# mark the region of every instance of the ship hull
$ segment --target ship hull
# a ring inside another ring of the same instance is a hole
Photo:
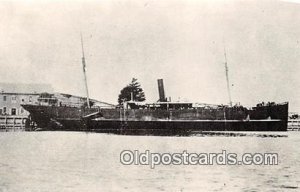
[[[79,120],[67,120],[65,119],[60,121],[67,129],[64,128],[63,130],[74,131],[85,131],[105,133],[111,133],[129,135],[186,135],[193,134],[198,132],[207,131],[250,131],[252,132],[281,131],[279,132],[286,131],[286,127],[285,122],[278,120],[262,120],[240,121],[216,121],[212,120],[196,121],[173,121],[175,120],[167,121],[133,121],[111,120],[92,120],[88,122],[83,122]]]
[[[107,109],[103,109],[99,111],[100,118],[95,118],[87,117],[87,115],[97,111],[97,109],[83,109],[63,107],[54,107],[26,105],[23,107],[30,112],[32,118],[36,123],[38,127],[50,130],[81,131],[85,131],[131,135],[188,135],[196,132],[207,131],[287,131],[288,103],[281,105],[262,107],[245,111],[245,110],[240,111],[236,109],[220,111],[216,110],[201,110],[197,109],[168,111],[166,110],[145,110],[141,109],[135,110]]]

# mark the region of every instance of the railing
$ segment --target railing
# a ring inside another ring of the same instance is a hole
[[[27,118],[28,120],[27,116],[20,116],[4,115],[0,115],[0,129],[3,130],[10,130],[8,131],[17,130],[25,130],[25,125]]]
[[[288,122],[288,130],[291,131],[300,131],[300,119],[289,119]]]

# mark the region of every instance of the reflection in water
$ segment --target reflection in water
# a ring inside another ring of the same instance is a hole
[[[49,132],[16,132],[0,133],[0,191],[102,191],[226,191],[297,191],[300,183],[300,156],[298,148],[300,141],[300,133],[296,132],[278,133],[247,133],[243,132],[237,133],[205,133],[196,133],[190,137],[181,136],[175,137],[128,136],[108,134],[77,132]],[[121,153],[124,149],[165,153],[174,153],[186,150],[191,153],[219,152],[223,150],[240,155],[245,152],[250,153],[278,153],[279,159],[279,165],[268,166],[246,165],[188,165],[159,165],[152,169],[148,166],[136,165],[123,165],[119,162]]]

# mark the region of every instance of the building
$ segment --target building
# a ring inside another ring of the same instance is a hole
[[[21,104],[30,103],[37,103],[39,95],[44,92],[53,92],[52,86],[48,84],[38,84],[6,83],[0,83],[0,128],[24,128],[26,119],[28,118],[29,113],[21,107]]]
[[[24,110],[21,106],[21,104],[30,103],[36,103],[40,94],[40,93],[47,92],[53,92],[51,85],[47,84],[25,84],[5,83],[0,83],[0,115],[23,116],[28,116],[29,114],[28,112]]]
[[[24,104],[49,105],[64,106],[80,107],[86,104],[86,97],[74,96],[74,95],[59,93],[54,93],[52,86],[48,84],[27,84],[5,83],[0,83],[0,129],[11,129],[9,128],[17,129],[21,129],[25,128],[25,123],[29,116],[29,112],[24,109],[21,105]],[[104,102],[98,101],[90,98],[90,102],[96,107],[107,108],[115,107],[115,105]]]
[[[37,99],[37,102],[32,102],[35,104],[42,105],[61,106],[81,107],[87,105],[87,98],[85,97],[77,96],[68,94],[60,93],[48,93],[44,92],[46,93],[41,93]],[[90,105],[93,107],[110,108],[115,107],[115,105],[108,103],[99,101],[94,99],[90,99]]]

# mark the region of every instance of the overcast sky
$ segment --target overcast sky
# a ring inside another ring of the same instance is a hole
[[[55,91],[78,95],[85,95],[81,62],[80,31],[83,35],[87,66],[88,83],[91,97],[106,102],[116,103],[119,92],[134,77],[139,80],[145,92],[147,101],[152,102],[158,100],[157,79],[163,77],[167,96],[171,96],[173,100],[184,100],[218,104],[228,102],[224,64],[224,45],[226,50],[229,70],[229,75],[233,102],[239,102],[247,107],[262,101],[289,102],[291,111],[300,111],[300,4],[294,2],[264,1],[198,1],[194,0],[176,1],[149,1],[134,0],[130,1],[66,1],[62,2],[12,1],[0,2],[0,82],[51,83]]]

